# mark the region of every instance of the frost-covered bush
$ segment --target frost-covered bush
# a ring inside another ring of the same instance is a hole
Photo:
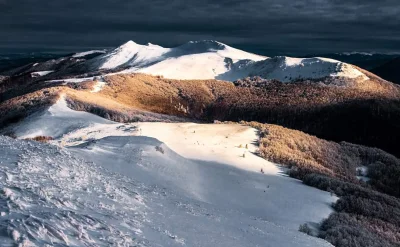
[[[312,230],[308,225],[306,222],[305,224],[301,224],[299,227],[299,231],[304,233],[308,235],[312,235]]]

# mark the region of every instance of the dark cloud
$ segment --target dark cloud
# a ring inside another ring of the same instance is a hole
[[[0,0],[0,51],[15,49],[63,49],[67,50],[116,46],[125,41],[131,39],[139,43],[150,42],[168,46],[174,46],[190,40],[207,39],[214,39],[255,52],[299,54],[318,52],[356,51],[400,51],[400,6],[397,0],[269,0],[240,1],[236,0],[172,0],[168,1],[154,0],[67,0]]]

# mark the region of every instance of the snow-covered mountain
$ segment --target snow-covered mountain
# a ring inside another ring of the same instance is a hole
[[[233,64],[230,70],[225,73],[218,76],[215,78],[219,79],[231,81],[250,76],[259,76],[266,79],[275,79],[284,82],[288,82],[300,79],[315,79],[327,77],[342,77],[352,79],[359,77],[363,79],[368,79],[363,73],[352,66],[352,65],[340,62],[336,60],[325,58],[296,58],[281,56],[254,62],[256,61],[243,60]]]
[[[304,79],[342,78],[352,80],[364,81],[369,78],[356,66],[336,60],[322,57],[300,58],[281,56],[271,58],[246,52],[229,46],[220,42],[211,40],[193,41],[174,48],[166,48],[150,43],[143,45],[130,41],[113,50],[96,50],[77,53],[70,56],[32,64],[8,71],[3,74],[8,76],[30,74],[36,77],[44,77],[35,80],[51,80],[80,78],[79,81],[86,80],[93,80],[95,76],[108,75],[119,73],[142,73],[164,77],[170,79],[186,79],[190,80],[213,79],[233,81],[247,77],[259,76],[265,79],[274,79],[284,82],[289,82]],[[45,71],[52,71],[52,73],[43,76]]]
[[[164,48],[155,44],[140,45],[130,41],[115,49],[103,55],[90,59],[87,63],[92,70],[117,69],[123,70],[122,73],[128,73],[137,72],[163,76],[172,79],[218,79],[231,81],[250,76],[260,76],[266,79],[275,79],[287,82],[298,79],[311,79],[329,77],[341,77],[353,79],[359,77],[366,79],[368,78],[354,66],[336,60],[318,57],[314,58],[307,58],[277,57],[271,58],[250,53],[236,49],[222,43],[215,41],[208,40],[191,42],[174,48]]]

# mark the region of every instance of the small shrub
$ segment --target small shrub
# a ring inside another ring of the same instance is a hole
[[[31,140],[44,143],[48,143],[49,141],[53,140],[53,138],[49,136],[37,136],[32,138],[28,138],[25,140]]]
[[[10,138],[17,139],[17,137],[15,133],[11,131],[9,132],[7,132],[3,135],[5,136],[12,137]]]
[[[155,147],[156,151],[157,151],[163,154],[164,154],[164,150],[161,146],[157,146]]]
[[[308,225],[306,222],[305,224],[301,224],[299,227],[299,231],[304,233],[308,235],[312,235],[312,230]]]

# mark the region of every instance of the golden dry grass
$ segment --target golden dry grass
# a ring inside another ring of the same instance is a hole
[[[143,118],[135,118],[138,112],[151,112],[201,121],[226,120],[238,121],[243,120],[275,123],[288,127],[312,133],[321,137],[338,141],[343,140],[377,146],[393,152],[392,144],[395,138],[388,136],[385,132],[398,133],[398,127],[391,125],[400,115],[397,109],[400,104],[400,94],[397,87],[365,72],[372,80],[360,82],[355,87],[347,87],[327,86],[317,82],[306,82],[289,83],[271,82],[259,87],[248,87],[236,86],[230,82],[214,80],[175,80],[142,74],[127,74],[115,75],[106,77],[107,84],[98,94],[90,92],[96,82],[89,82],[42,89],[35,92],[16,97],[0,104],[0,113],[4,113],[0,118],[0,124],[27,115],[35,107],[48,105],[56,99],[61,92],[67,95],[67,99],[71,107],[76,110],[87,111],[115,121],[138,121]],[[342,118],[351,115],[356,115],[350,125],[341,124],[349,120]],[[365,118],[380,117],[381,121],[365,122]],[[355,128],[355,126],[365,126],[364,130]],[[50,95],[43,95],[43,91],[50,91]]]
[[[126,105],[140,109],[164,114],[183,115],[189,115],[189,112],[194,113],[201,109],[203,109],[215,99],[212,91],[214,87],[220,85],[233,87],[233,85],[227,82],[219,83],[214,80],[187,80],[183,81],[179,80],[172,80],[141,74],[134,74],[130,75],[117,75],[106,78],[108,84],[99,94],[103,96]]]
[[[399,97],[397,91],[392,89],[392,85],[380,81],[378,77],[368,74],[373,79],[354,88],[318,86],[312,83],[298,83],[291,84],[273,83],[263,88],[253,88],[237,87],[229,82],[214,80],[175,80],[142,74],[131,74],[129,75],[114,75],[106,78],[107,84],[99,93],[89,93],[95,84],[92,80],[84,83],[70,83],[66,86],[52,87],[43,89],[7,100],[0,105],[0,113],[4,113],[10,109],[18,110],[20,105],[33,105],[39,102],[41,106],[51,104],[61,92],[66,94],[68,99],[122,113],[134,109],[158,113],[206,120],[217,119],[237,118],[250,111],[257,115],[266,115],[270,110],[301,109],[316,108],[348,100],[391,97]]]
[[[32,138],[28,138],[25,140],[31,140],[44,143],[48,143],[49,141],[53,140],[53,138],[49,136],[37,136]]]
[[[128,75],[114,75],[106,78],[107,84],[95,97],[100,97],[120,103],[125,106],[147,111],[166,114],[198,118],[206,118],[211,116],[205,116],[205,111],[210,110],[209,113],[213,114],[212,118],[224,118],[232,114],[228,108],[239,108],[247,111],[252,109],[257,111],[279,107],[295,107],[300,109],[315,108],[356,99],[388,98],[399,97],[400,94],[395,86],[384,82],[371,75],[371,80],[359,83],[354,88],[321,86],[315,83],[272,83],[263,88],[254,88],[236,87],[230,82],[214,80],[175,80],[143,74],[132,74]]]
[[[339,178],[349,181],[356,181],[356,168],[361,166],[372,167],[376,170],[380,167],[386,166],[391,168],[394,173],[400,171],[400,160],[393,156],[379,149],[352,144],[344,142],[338,143],[321,139],[303,132],[286,128],[276,125],[253,122],[240,122],[253,127],[260,131],[260,137],[259,152],[262,157],[268,160],[293,168],[294,176],[301,178],[310,173],[317,173]],[[380,174],[381,178],[386,177],[391,174]],[[389,168],[387,173],[390,173]]]

